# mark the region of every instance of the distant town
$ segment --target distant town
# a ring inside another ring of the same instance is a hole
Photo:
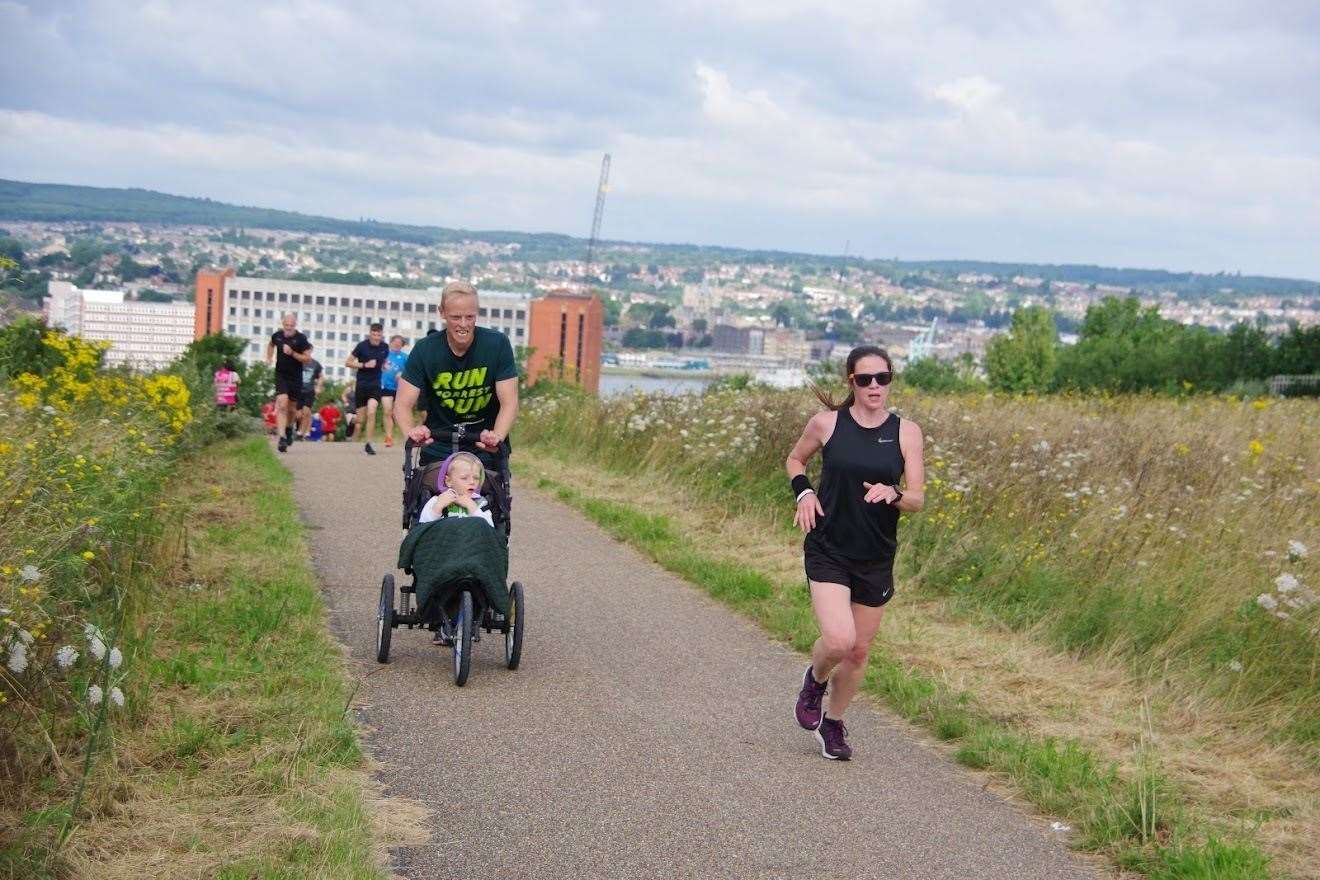
[[[1194,290],[1052,279],[1042,274],[902,268],[892,271],[871,261],[749,253],[741,259],[721,251],[705,262],[672,247],[605,243],[593,261],[522,253],[526,245],[474,239],[425,244],[342,234],[253,228],[102,222],[0,221],[0,252],[18,263],[0,295],[0,309],[37,311],[51,294],[101,290],[100,299],[192,305],[198,271],[225,266],[243,277],[426,290],[458,276],[505,296],[532,298],[550,292],[595,294],[604,306],[603,363],[609,368],[708,371],[755,370],[791,383],[807,365],[835,358],[861,340],[884,344],[902,361],[916,355],[981,360],[988,340],[1006,328],[1015,309],[1032,304],[1049,308],[1066,343],[1089,308],[1107,296],[1135,296],[1171,320],[1223,330],[1247,321],[1273,334],[1320,323],[1320,285],[1253,291],[1227,277],[1219,289],[1202,283]],[[525,329],[511,324],[507,332],[521,345]]]

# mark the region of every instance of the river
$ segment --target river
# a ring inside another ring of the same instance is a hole
[[[663,393],[672,395],[690,393],[700,393],[712,380],[706,377],[672,376],[649,376],[634,374],[602,373],[600,380],[599,395],[605,398],[617,396],[638,391],[645,393]]]

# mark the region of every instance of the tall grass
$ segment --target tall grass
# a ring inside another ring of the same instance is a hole
[[[1154,678],[1176,676],[1247,723],[1265,724],[1283,739],[1313,750],[1320,742],[1320,617],[1316,599],[1320,496],[1320,406],[1311,400],[1249,401],[1219,398],[938,396],[896,387],[893,403],[902,416],[918,421],[926,433],[927,507],[921,514],[903,518],[899,566],[919,589],[950,597],[969,614],[1027,631],[1079,655],[1102,653],[1123,658],[1137,674]],[[636,395],[603,401],[554,388],[530,397],[520,419],[516,440],[622,472],[655,471],[732,511],[786,531],[791,517],[782,463],[816,404],[806,393],[749,389],[678,397]]]
[[[244,427],[210,407],[209,378],[185,371],[144,376],[102,367],[102,347],[25,320],[0,330],[0,877],[56,876],[89,865],[86,827],[127,813],[169,815],[189,782],[214,786],[214,779],[198,772],[198,757],[248,744],[270,757],[286,739],[302,747],[288,764],[255,769],[300,780],[309,761],[334,769],[360,760],[350,725],[343,720],[342,678],[325,635],[310,572],[276,592],[241,584],[224,599],[191,607],[192,632],[162,617],[162,607],[173,607],[180,583],[201,559],[187,538],[185,514],[198,503],[196,492],[173,498],[169,491],[183,463],[193,463],[200,480],[212,473],[201,451],[218,437]],[[159,735],[161,753],[187,771],[166,790],[145,788],[144,804],[133,802],[139,789],[123,775],[128,755],[167,709],[177,720]],[[322,826],[318,811],[361,813],[358,780],[341,780],[338,785],[309,785],[299,821]],[[223,688],[225,720],[183,717],[169,696],[169,686],[205,690],[209,680]],[[302,532],[283,488],[285,528],[258,524],[242,533],[247,543],[280,539],[299,552]],[[292,630],[292,637],[268,637],[232,658],[226,624],[246,633],[265,619],[257,611]],[[342,826],[359,876],[377,876],[373,855],[360,821]],[[291,669],[253,680],[253,661]],[[282,723],[240,724],[249,711],[267,713]],[[197,644],[213,639],[210,649],[182,649],[175,636]],[[236,846],[212,851],[221,863]],[[247,693],[236,679],[246,679],[259,694]],[[215,670],[216,656],[235,661]],[[258,441],[253,454],[271,456]],[[262,704],[281,700],[278,712]]]

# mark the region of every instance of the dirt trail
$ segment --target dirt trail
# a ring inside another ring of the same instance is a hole
[[[812,736],[796,726],[791,712],[804,661],[710,598],[610,538],[577,513],[522,485],[516,486],[510,573],[528,587],[527,634],[522,668],[512,673],[502,667],[502,641],[491,635],[475,647],[471,679],[464,689],[453,687],[448,655],[420,631],[396,630],[390,664],[374,661],[375,610],[382,574],[392,570],[401,536],[398,506],[401,453],[396,447],[371,459],[355,444],[299,444],[286,455],[337,635],[350,647],[354,673],[366,677],[359,692],[368,745],[390,793],[419,799],[433,810],[437,824],[430,844],[396,851],[394,869],[405,877],[772,878],[814,876],[869,878],[1097,878],[1097,870],[1072,855],[1046,822],[1024,815],[936,753],[917,742],[865,700],[849,710],[850,739],[858,755],[850,764],[822,759]]]

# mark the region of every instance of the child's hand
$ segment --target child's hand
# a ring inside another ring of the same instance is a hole
[[[434,502],[442,510],[452,504],[458,502],[458,495],[451,489],[447,488],[441,493],[435,497]]]
[[[456,503],[460,505],[468,514],[473,514],[477,512],[479,508],[475,501],[470,495],[464,494],[459,494],[455,496],[456,498]]]

